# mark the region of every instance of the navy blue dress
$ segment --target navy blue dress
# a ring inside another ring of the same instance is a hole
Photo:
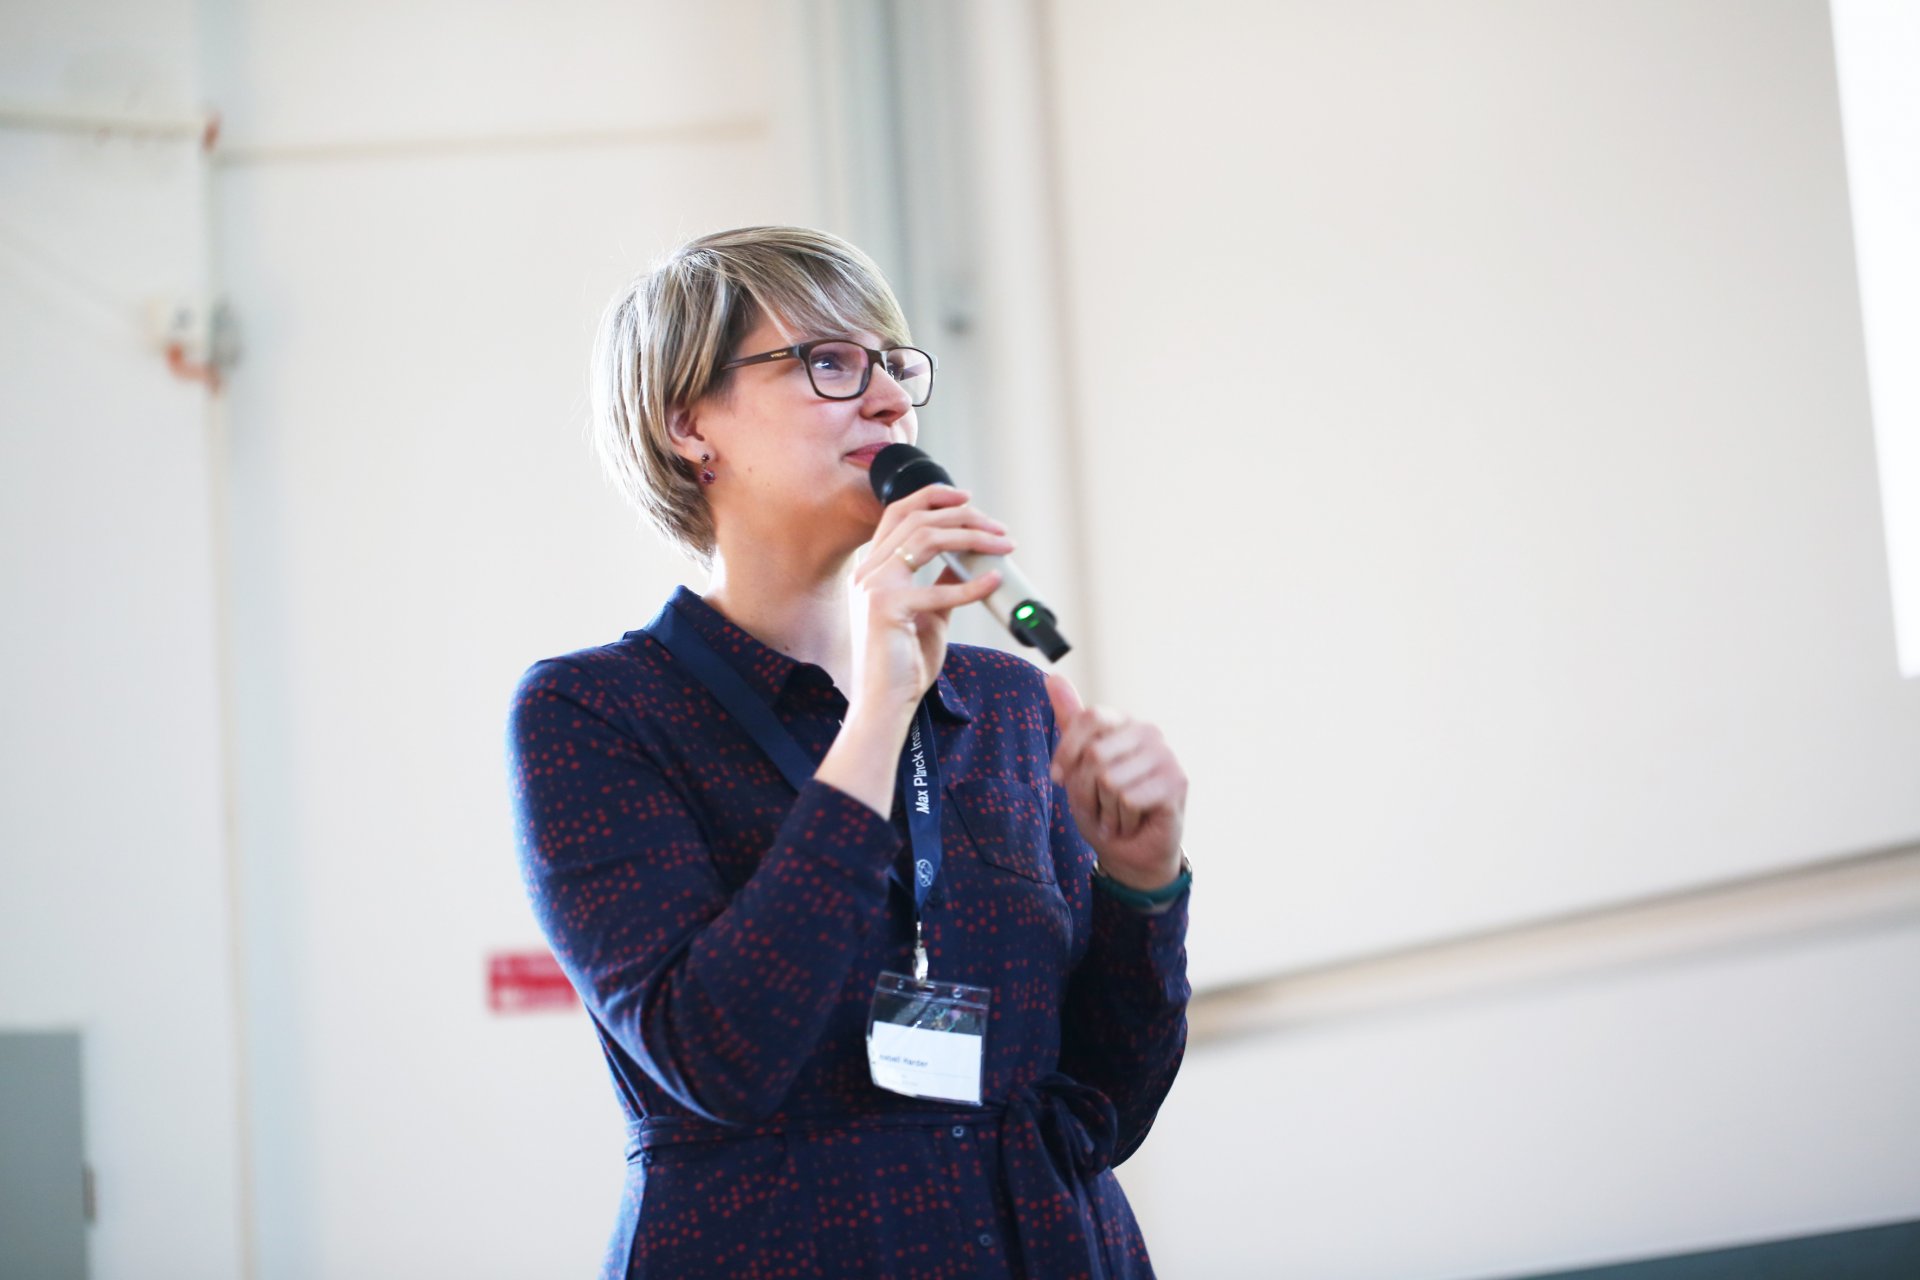
[[[625,1191],[603,1278],[796,1277],[1151,1277],[1146,1245],[1111,1168],[1140,1145],[1174,1078],[1186,1042],[1185,896],[1157,915],[1134,910],[1089,883],[1093,858],[1048,770],[1058,731],[1038,668],[994,649],[951,643],[931,700],[944,792],[944,867],[927,903],[924,925],[933,978],[992,988],[980,1108],[900,1097],[870,1083],[865,1027],[878,972],[910,972],[913,902],[889,872],[909,847],[898,799],[890,822],[834,787],[812,780],[796,794],[755,742],[652,636],[634,630],[616,643],[534,663],[515,692],[508,744],[523,877],[545,936],[590,1013],[630,1126]],[[823,669],[778,654],[682,587],[671,602],[763,698],[817,765],[848,706]]]

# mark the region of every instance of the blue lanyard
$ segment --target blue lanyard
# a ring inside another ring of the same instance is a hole
[[[673,656],[697,676],[765,752],[796,792],[811,780],[816,767],[770,707],[669,602],[643,630],[663,644]],[[922,697],[899,766],[900,784],[913,855],[912,893],[916,911],[915,977],[924,978],[926,964],[919,917],[943,864],[940,772],[928,700]],[[896,883],[905,883],[897,865],[889,873]]]

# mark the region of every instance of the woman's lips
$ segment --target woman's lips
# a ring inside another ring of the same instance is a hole
[[[872,461],[886,445],[873,445],[853,452],[847,455],[848,460],[863,468],[870,468]]]

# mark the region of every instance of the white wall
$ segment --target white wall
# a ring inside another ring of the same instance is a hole
[[[1091,598],[1100,695],[1162,722],[1193,773],[1194,973],[1203,987],[1284,978],[1339,973],[1375,954],[1914,842],[1920,829],[1920,685],[1899,678],[1881,536],[1830,39],[1822,4],[1200,3],[1164,8],[1051,0],[1046,9]],[[1298,1014],[1266,1033],[1197,1043],[1152,1138],[1123,1172],[1167,1275],[1358,1280],[1509,1275],[1864,1225],[1920,1214],[1920,1034],[1911,1018],[1920,928],[1909,899],[1892,914],[1523,982],[1553,930],[1508,952],[1516,977],[1449,1000],[1408,995],[1355,1019]],[[1630,949],[1633,918],[1602,926],[1600,951]],[[1737,920],[1732,903],[1704,910],[1709,933]]]
[[[1825,13],[1809,3],[1327,5],[983,0],[938,33],[967,63],[902,77],[911,92],[958,94],[972,255],[912,246],[929,334],[962,302],[979,479],[1080,623],[1072,671],[1090,691],[1165,724],[1194,774],[1195,974],[1206,985],[1332,964],[1388,946],[1920,837],[1920,710],[1894,671]],[[304,6],[255,0],[139,7],[15,5],[0,32],[0,95],[218,106],[227,122],[206,203],[195,164],[67,140],[0,135],[0,379],[9,669],[0,1020],[89,1028],[89,1147],[102,1175],[94,1274],[269,1277],[538,1276],[589,1271],[610,1224],[621,1171],[615,1103],[582,1017],[486,1015],[483,956],[539,944],[514,871],[500,745],[506,695],[527,661],[634,627],[690,568],[659,548],[600,482],[581,433],[587,340],[617,284],[681,235],[751,219],[795,219],[883,237],[854,72],[820,60],[822,33],[873,48],[859,3]],[[1867,1223],[1920,1212],[1913,1020],[1916,923],[1899,912],[1763,942],[1315,1021],[1195,1049],[1152,1140],[1124,1170],[1165,1275],[1469,1278]],[[142,349],[129,312],[145,294],[198,288],[213,272],[245,342],[209,457],[205,397]],[[228,462],[241,966],[229,965],[211,467]],[[1140,575],[1211,592],[1207,628],[1164,616]]]
[[[198,297],[207,288],[203,168],[194,141],[24,127],[17,116],[32,108],[187,116],[202,99],[192,3],[31,2],[0,6],[0,101],[18,110],[0,130],[0,655],[7,688],[0,738],[0,1026],[81,1030],[86,1155],[96,1174],[99,1216],[88,1247],[94,1275],[194,1279],[235,1275],[242,1249],[239,1111],[219,707],[209,419],[204,389],[172,375],[143,328],[150,299]]]
[[[1920,1108],[1912,1084],[1920,1055],[1920,927],[1910,906],[1898,917],[1772,938],[1764,945],[1706,946],[1653,965],[1603,966],[1550,982],[1490,984],[1461,998],[1393,1006],[1355,1017],[1308,1019],[1264,1035],[1204,1045],[1193,1051],[1143,1150],[1120,1170],[1163,1274],[1221,1280],[1491,1280],[1850,1229],[1920,1217]]]
[[[685,235],[739,222],[817,218],[793,9],[755,4],[310,6],[236,2],[222,15],[213,73],[231,125],[220,182],[221,269],[246,333],[247,357],[233,388],[241,821],[250,961],[248,1027],[255,1065],[261,1274],[267,1277],[588,1275],[607,1239],[623,1173],[623,1135],[606,1071],[581,1014],[491,1017],[484,1006],[487,952],[541,947],[516,871],[503,766],[504,719],[513,682],[534,658],[608,640],[641,623],[690,568],[639,527],[598,475],[584,436],[586,356],[601,307],[621,283]]]
[[[1240,887],[1194,953],[1198,973],[1216,981],[1898,843],[1920,834],[1920,683],[1903,682],[1895,659],[1829,31],[1821,3],[1241,3],[1201,0],[1170,23],[1156,7],[1052,4],[1069,307],[1094,570],[1093,632],[1106,696],[1161,715],[1198,776],[1193,839]]]

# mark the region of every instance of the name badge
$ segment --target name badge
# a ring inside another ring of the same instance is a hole
[[[870,1075],[876,1086],[908,1097],[980,1105],[984,1042],[991,991],[986,988],[944,982],[936,983],[885,971],[878,978],[870,1012],[867,1041]]]

